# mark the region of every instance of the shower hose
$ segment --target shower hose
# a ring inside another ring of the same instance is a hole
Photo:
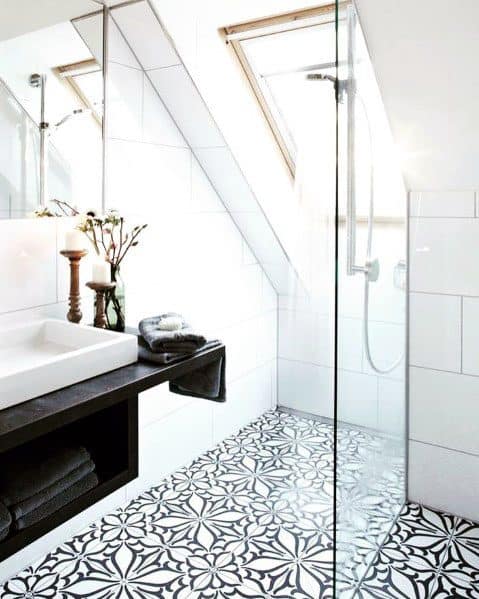
[[[372,251],[374,212],[374,179],[373,146],[372,133],[369,119],[366,108],[362,99],[358,94],[359,100],[366,118],[370,144],[370,195],[368,221],[366,263],[367,267],[364,271],[364,297],[363,320],[363,328],[364,342],[366,357],[372,369],[379,374],[387,374],[391,372],[399,366],[403,359],[404,353],[386,368],[380,368],[373,358],[371,351],[369,329],[369,292],[371,265],[377,269],[377,276],[379,276],[379,263],[371,258]]]

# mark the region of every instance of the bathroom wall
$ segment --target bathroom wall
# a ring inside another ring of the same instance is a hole
[[[457,191],[430,191],[412,192],[410,196],[410,487],[410,499],[479,521],[479,509],[477,498],[479,494],[479,257],[479,196],[476,190]]]
[[[125,265],[124,276],[127,283],[128,319],[132,325],[145,316],[172,310],[181,312],[210,337],[223,339],[227,346],[228,401],[223,405],[171,395],[163,385],[142,395],[140,406],[141,431],[140,440],[140,478],[132,486],[131,494],[158,482],[164,474],[177,468],[274,405],[276,401],[276,355],[277,295],[194,156],[184,137],[166,110],[147,73],[143,70],[114,22],[110,20],[107,169],[107,206],[119,209],[132,224],[149,223],[145,234]],[[155,49],[156,54],[149,57],[148,65],[152,70],[164,63],[160,48]]]
[[[110,48],[110,83],[107,104],[108,132],[107,159],[107,205],[122,210],[131,225],[146,222],[150,225],[141,240],[126,261],[123,275],[126,283],[128,324],[135,325],[141,317],[171,310],[181,312],[209,336],[221,338],[227,344],[227,371],[228,401],[222,404],[174,395],[163,385],[142,394],[140,400],[140,477],[126,488],[120,490],[0,564],[0,581],[34,561],[95,519],[166,476],[276,404],[277,295],[201,169],[194,159],[191,151],[117,29],[113,27]],[[0,220],[0,326],[45,316],[64,317],[67,311],[68,273],[66,262],[58,253],[63,243],[64,230],[74,224],[68,219]],[[92,297],[86,288],[83,305],[86,323],[91,320]],[[82,271],[83,281],[88,279],[90,267],[86,259]]]

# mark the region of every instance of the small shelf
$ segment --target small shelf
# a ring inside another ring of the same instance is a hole
[[[138,394],[148,389],[198,369],[225,356],[225,347],[221,345],[169,365],[158,365],[141,361],[125,367],[0,411],[0,453],[10,452],[16,448],[50,435],[66,435],[85,445],[92,455],[99,480],[99,485],[40,522],[23,530],[13,533],[0,543],[0,561],[8,557],[113,492],[138,476]]]

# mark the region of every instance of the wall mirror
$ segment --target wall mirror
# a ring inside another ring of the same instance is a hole
[[[0,4],[0,219],[28,217],[36,210],[44,207],[59,213],[59,207],[51,201],[57,200],[82,211],[89,209],[101,209],[103,192],[103,114],[104,92],[103,53],[103,13],[96,2],[85,0],[70,0],[66,2],[53,2],[45,0],[3,0]]]

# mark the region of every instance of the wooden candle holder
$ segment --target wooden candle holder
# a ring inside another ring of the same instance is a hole
[[[88,254],[87,250],[61,250],[60,253],[65,257],[69,259],[70,265],[70,285],[69,304],[70,308],[67,317],[70,322],[79,323],[82,318],[82,313],[80,309],[81,300],[80,293],[79,268],[80,260]]]
[[[94,319],[94,326],[97,328],[106,328],[107,324],[107,321],[105,309],[105,293],[109,291],[115,287],[116,283],[113,282],[109,283],[103,283],[89,282],[85,284],[91,289],[95,291],[96,295],[96,311]]]

